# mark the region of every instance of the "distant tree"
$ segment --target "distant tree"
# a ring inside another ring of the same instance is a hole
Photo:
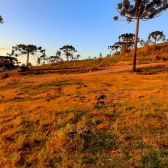
[[[137,21],[136,26],[135,39],[134,43],[133,60],[133,64],[132,71],[135,72],[136,70],[136,63],[137,45],[138,33],[139,27],[139,23],[140,19],[143,20],[148,21],[146,20],[152,19],[156,17],[160,16],[160,14],[168,8],[168,4],[167,0],[135,0],[131,2],[129,1],[131,0],[121,0],[120,4],[119,2],[116,8],[117,10],[121,16],[126,18],[125,20],[129,23],[135,21],[135,20]],[[118,20],[118,16],[114,16],[114,21]]]
[[[103,56],[101,52],[99,55],[99,58],[103,58]]]
[[[77,60],[82,56],[79,54],[77,54],[75,58],[75,60]]]
[[[63,61],[63,59],[61,57],[61,51],[57,51],[55,56],[50,56],[48,59],[49,62],[54,63],[59,61]]]
[[[0,67],[3,67],[9,69],[14,69],[15,67],[15,63],[17,66],[19,62],[18,62],[17,58],[9,56],[0,56]]]
[[[29,60],[29,56],[31,56],[33,60],[35,60],[36,63],[39,58],[45,60],[46,58],[45,51],[46,50],[41,48],[43,47],[38,47],[34,45],[30,45],[20,44],[12,47],[12,51],[11,54],[7,54],[10,56],[14,56],[17,57],[22,56],[22,58],[25,56],[27,56],[27,62],[26,66],[28,67]]]
[[[77,51],[72,45],[64,45],[61,49],[60,47],[61,52],[62,50],[68,62],[69,60],[70,57],[72,61],[73,60],[73,56],[74,52],[78,52]]]
[[[42,65],[45,65],[45,61],[44,60]]]
[[[140,39],[140,44],[142,47],[146,45],[146,42],[142,39],[141,41]]]
[[[127,51],[132,47],[134,46],[135,34],[129,33],[125,33],[127,34],[121,34],[119,37],[119,42],[122,42],[123,44],[123,48],[124,46],[126,51]],[[140,41],[138,37],[137,41],[139,42]]]
[[[2,16],[0,16],[0,24],[3,24],[4,23],[3,20]]]
[[[114,45],[110,46],[108,46],[108,49],[110,49],[115,52],[117,52],[117,50],[122,48],[125,44],[126,43],[120,42],[115,42]]]
[[[163,31],[153,31],[155,32],[151,32],[148,37],[148,39],[149,43],[154,44],[156,44],[157,41],[162,41],[163,43],[166,39],[164,34]]]

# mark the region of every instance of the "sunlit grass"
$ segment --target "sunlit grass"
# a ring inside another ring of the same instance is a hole
[[[168,167],[168,127],[167,123],[168,119],[168,106],[167,102],[168,98],[168,78],[167,66],[162,67],[154,67],[141,69],[136,73],[127,72],[85,75],[50,75],[24,76],[21,81],[12,81],[11,78],[3,79],[1,84],[0,93],[0,166],[3,167],[81,167],[119,167],[123,168],[128,167]],[[76,133],[72,134],[73,130]],[[144,74],[148,72],[151,74]]]

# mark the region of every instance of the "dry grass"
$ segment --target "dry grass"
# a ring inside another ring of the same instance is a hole
[[[129,167],[135,167],[139,168],[144,167],[168,167],[168,106],[167,102],[168,98],[168,74],[166,65],[162,67],[141,68],[139,73],[131,73],[127,72],[113,73],[82,75],[78,74],[70,75],[59,75],[53,74],[28,76],[22,80],[15,74],[9,78],[3,79],[3,83],[0,84],[0,167],[71,167]],[[150,75],[142,74],[149,71]]]
[[[15,83],[17,83],[21,81],[22,79],[22,77],[19,72],[15,71],[9,72],[11,71],[8,72],[1,75],[1,80],[8,78],[10,78],[10,82]]]

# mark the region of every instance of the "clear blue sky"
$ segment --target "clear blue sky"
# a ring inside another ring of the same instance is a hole
[[[107,47],[118,41],[118,36],[124,33],[135,33],[135,23],[128,24],[126,21],[120,21],[114,22],[112,17],[118,14],[114,6],[121,1],[119,0],[27,0],[0,0],[0,14],[4,19],[5,24],[0,24],[0,55],[6,55],[6,53],[11,53],[12,46],[15,46],[19,44],[32,44],[43,47],[46,51],[47,56],[55,55],[56,51],[61,47],[65,45],[73,45],[79,53],[75,54],[81,54],[81,59],[97,56],[97,58],[101,52],[105,57],[110,51]],[[140,26],[139,35],[140,39],[147,40],[148,34],[155,30],[163,31],[168,39],[168,23],[167,25],[168,10],[159,17],[148,21],[140,21]]]

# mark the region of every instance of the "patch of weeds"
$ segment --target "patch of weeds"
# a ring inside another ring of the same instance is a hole
[[[29,128],[32,124],[33,123],[29,120],[25,120],[27,119],[22,118],[22,120],[20,124],[21,126],[22,124],[25,128]]]
[[[50,83],[46,83],[38,85],[38,87],[45,87],[56,86],[60,86],[73,85],[79,85],[83,83],[72,81],[54,81]]]
[[[84,113],[81,112],[77,114],[73,117],[72,122],[72,123],[76,123],[80,120],[82,120],[82,114]]]
[[[66,124],[65,120],[60,118],[58,119],[56,119],[58,120],[54,122],[54,126],[56,129],[56,127],[60,128],[65,126]]]
[[[117,119],[113,125],[114,130],[117,131],[118,129],[119,119]]]
[[[144,168],[167,168],[168,166],[168,152],[158,151],[154,151],[150,153],[149,154],[149,155],[143,159]]]
[[[67,124],[66,127],[63,127],[58,130],[57,135],[59,137],[66,137],[67,136],[67,132],[68,134],[72,128],[73,130],[74,125],[72,124]]]
[[[112,150],[114,147],[116,143],[118,137],[116,135],[108,134],[110,133],[101,132],[97,132],[97,134],[96,135],[92,134],[85,134],[87,135],[83,134],[82,136],[84,137],[80,137],[84,140],[84,146],[81,152],[84,153],[90,153],[94,154],[98,153],[102,153],[102,150]]]
[[[76,115],[77,114],[78,116],[78,114],[82,115],[86,113],[87,111],[80,109],[72,108],[68,108],[70,109],[65,109],[67,110],[63,111],[56,112],[56,116],[61,115],[63,118],[64,115],[66,118],[69,113],[74,113]],[[63,115],[63,116],[62,116],[62,115]]]
[[[87,115],[83,115],[82,117],[82,121],[88,120],[89,116]]]
[[[96,160],[94,158],[90,157],[84,157],[83,160],[82,164],[88,164],[86,165],[91,164],[92,165],[96,163]]]
[[[36,126],[35,122],[28,120],[24,118],[22,118],[22,120],[20,124],[21,126],[22,124],[22,130],[18,131],[20,132],[24,131],[22,132],[25,133],[32,134],[33,132],[37,132],[37,130],[35,130],[35,124]]]
[[[94,108],[95,109],[100,110],[105,108],[104,105],[103,105],[97,104],[99,105],[95,105]]]

